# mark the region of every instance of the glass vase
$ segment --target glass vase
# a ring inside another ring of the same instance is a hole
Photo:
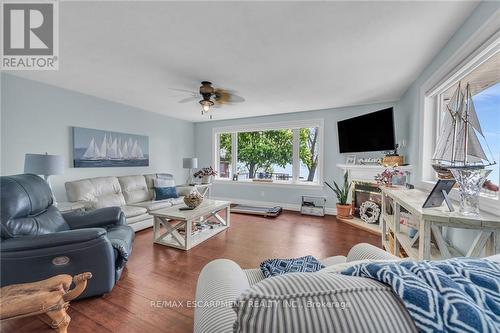
[[[485,181],[491,170],[476,168],[450,168],[450,170],[459,185],[460,201],[460,207],[459,211],[464,215],[476,216],[479,215],[479,200],[480,192]]]

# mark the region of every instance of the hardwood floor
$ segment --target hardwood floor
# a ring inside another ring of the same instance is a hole
[[[236,214],[231,214],[231,227],[225,231],[186,252],[158,245],[152,245],[152,228],[137,233],[134,243],[134,250],[121,279],[109,295],[73,302],[69,310],[72,319],[69,329],[69,333],[100,332],[140,332],[144,333],[165,332],[192,332],[194,310],[185,306],[162,308],[152,307],[151,303],[158,300],[165,300],[186,302],[194,299],[197,278],[204,265],[216,258],[227,258],[235,261],[244,268],[255,268],[265,259],[276,257],[296,257],[310,254],[318,258],[322,258],[335,255],[345,255],[352,246],[363,241],[380,247],[380,237],[341,222],[337,222],[334,216],[320,217],[303,216],[298,213],[288,211],[275,219]],[[54,332],[37,317],[2,322],[1,332]]]

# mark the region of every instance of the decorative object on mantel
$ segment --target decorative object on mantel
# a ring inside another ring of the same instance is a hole
[[[45,280],[29,283],[9,285],[1,288],[0,313],[0,319],[5,320],[46,314],[52,320],[50,326],[59,333],[66,333],[71,319],[67,313],[69,302],[77,297],[86,289],[87,281],[92,277],[92,273],[86,272],[73,277],[65,274],[58,275]],[[75,287],[70,290],[72,283]]]
[[[396,144],[395,147],[394,151],[390,153],[385,155],[381,163],[385,166],[390,166],[394,167],[395,166],[399,166],[404,164],[404,157],[399,155],[398,152],[399,144]]]
[[[195,173],[194,176],[194,177],[201,178],[202,180],[202,184],[210,184],[212,181],[212,177],[217,175],[217,173],[210,165],[209,167],[203,168]]]
[[[337,213],[337,217],[344,219],[352,219],[351,211],[352,205],[347,203],[348,198],[350,190],[351,184],[349,181],[349,176],[347,170],[344,174],[344,182],[342,187],[339,187],[335,180],[334,183],[335,189],[329,184],[325,181],[325,183],[336,195],[338,201],[336,205]]]
[[[382,162],[383,161],[379,158],[360,158],[359,160],[358,158],[358,163],[362,165],[380,165]]]
[[[355,165],[356,163],[356,155],[347,155],[346,158],[345,164],[348,165]]]
[[[189,185],[193,185],[193,175],[192,170],[197,168],[198,166],[198,159],[195,157],[186,157],[188,158],[183,158],[183,168],[185,169],[189,169],[188,173],[188,177],[186,181],[186,184]]]
[[[380,215],[380,209],[379,205],[372,201],[366,201],[361,204],[360,211],[360,217],[364,222],[369,223],[377,223],[379,219]]]
[[[484,167],[496,164],[482,131],[475,109],[469,84],[468,82],[464,91],[461,90],[460,82],[446,107],[446,111],[441,125],[440,134],[433,157],[433,167],[440,178],[450,178],[449,173],[451,173],[460,186],[460,212],[465,215],[477,216],[479,212],[479,193],[490,171]],[[478,138],[478,134],[482,137],[484,144],[488,149],[491,159],[486,155],[483,145]]]
[[[42,154],[37,154],[27,153],[25,155],[24,172],[38,175],[42,175],[45,180],[48,184],[52,191],[51,183],[49,177],[52,175],[60,175],[64,173],[64,160],[62,156],[58,155],[49,155],[48,153]],[[56,197],[53,194],[53,201],[55,206],[57,206]]]
[[[184,196],[184,203],[190,208],[195,208],[199,206],[203,201],[204,197],[195,189],[192,190],[188,195]]]
[[[148,136],[139,135],[77,127],[73,127],[73,160],[75,168],[104,167],[126,167],[149,166],[149,140]]]
[[[404,157],[402,156],[393,156],[387,155],[383,157],[382,164],[385,166],[399,166],[404,164]]]

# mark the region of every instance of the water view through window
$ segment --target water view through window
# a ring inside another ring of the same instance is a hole
[[[473,96],[473,100],[478,118],[482,128],[485,139],[487,143],[490,151],[486,151],[487,154],[491,152],[493,157],[497,164],[486,168],[493,170],[488,177],[493,183],[498,185],[500,182],[500,174],[499,176],[500,164],[500,82],[497,83]]]

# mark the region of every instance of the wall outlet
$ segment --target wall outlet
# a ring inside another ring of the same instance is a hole
[[[265,197],[265,192],[264,191],[260,191],[260,195],[261,197]]]

